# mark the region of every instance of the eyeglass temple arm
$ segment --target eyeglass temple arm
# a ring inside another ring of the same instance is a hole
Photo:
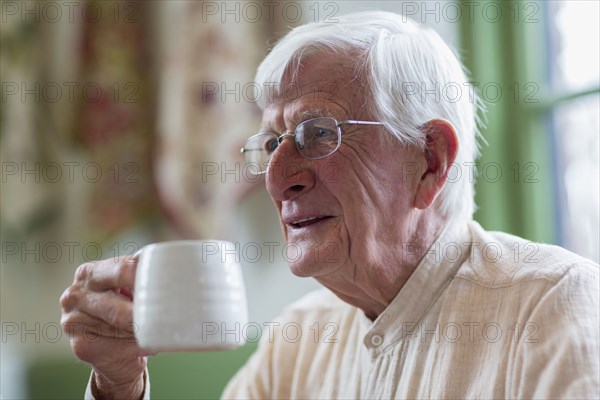
[[[385,125],[381,122],[370,121],[350,120],[346,120],[344,121],[338,122],[338,125]]]

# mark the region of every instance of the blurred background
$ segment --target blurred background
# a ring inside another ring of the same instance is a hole
[[[48,398],[81,398],[91,369],[75,359],[60,328],[59,298],[81,262],[131,254],[147,243],[185,238],[233,240],[240,248],[249,300],[250,320],[260,324],[274,319],[285,305],[318,286],[313,280],[293,277],[286,264],[276,214],[262,182],[249,175],[238,153],[246,138],[257,131],[259,118],[252,82],[255,68],[279,37],[294,26],[317,20],[335,21],[337,16],[353,11],[379,9],[402,13],[437,30],[462,58],[488,110],[484,135],[488,143],[477,166],[477,219],[486,229],[506,231],[536,241],[558,244],[599,262],[599,1],[278,1],[74,1],[1,1],[1,94],[0,125],[1,185],[0,212],[1,254],[0,319],[2,330],[0,357],[0,392],[3,399]],[[153,398],[217,398],[228,379],[254,350],[254,343],[229,353],[165,354],[150,358]]]

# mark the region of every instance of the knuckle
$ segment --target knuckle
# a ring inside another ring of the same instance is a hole
[[[72,339],[80,334],[84,325],[84,319],[82,319],[82,314],[78,312],[71,312],[67,313],[63,313],[60,320],[60,324],[63,331]]]
[[[94,264],[90,262],[86,262],[88,263],[81,264],[76,270],[75,275],[75,281],[78,282],[84,282],[88,279],[91,274],[93,267]]]
[[[63,314],[60,321],[60,325],[64,333],[65,332],[70,338],[73,334],[73,329],[76,324],[72,317],[68,313],[67,315]]]
[[[63,292],[61,296],[59,301],[61,306],[64,311],[69,311],[73,309],[79,301],[79,292],[80,294],[79,286],[75,285],[71,285]]]
[[[80,333],[81,329],[80,323],[76,320],[72,318],[68,317],[61,319],[60,323],[62,330],[67,336],[71,342],[77,338]]]
[[[90,343],[87,339],[82,336],[77,336],[72,340],[71,345],[72,350],[76,357],[83,361],[93,364],[94,360],[93,344]]]

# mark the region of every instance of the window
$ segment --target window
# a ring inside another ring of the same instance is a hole
[[[596,1],[553,1],[546,4],[548,17],[547,24],[550,60],[549,81],[555,100],[554,104],[549,104],[554,147],[555,165],[555,181],[558,203],[557,211],[560,244],[577,253],[593,259],[598,262],[600,258],[599,244],[600,240],[599,208],[600,200],[600,174],[599,170],[600,126],[599,114],[600,106],[600,97],[598,93],[600,82],[600,36],[599,27],[600,3]]]
[[[482,9],[494,10],[494,14],[478,13],[472,18],[461,20],[461,46],[464,52],[466,66],[471,70],[473,82],[491,83],[502,89],[505,96],[488,106],[488,122],[484,135],[490,145],[484,148],[480,165],[494,164],[501,166],[505,179],[489,183],[480,177],[477,186],[477,202],[480,207],[475,217],[485,228],[507,231],[532,240],[559,244],[579,254],[599,261],[599,95],[600,91],[599,66],[599,1],[566,1],[492,0],[479,4]]]

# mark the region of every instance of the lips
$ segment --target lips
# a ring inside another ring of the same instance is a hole
[[[331,218],[331,216],[323,215],[322,216],[296,217],[286,218],[285,223],[294,229],[298,229],[313,225],[325,220]]]

